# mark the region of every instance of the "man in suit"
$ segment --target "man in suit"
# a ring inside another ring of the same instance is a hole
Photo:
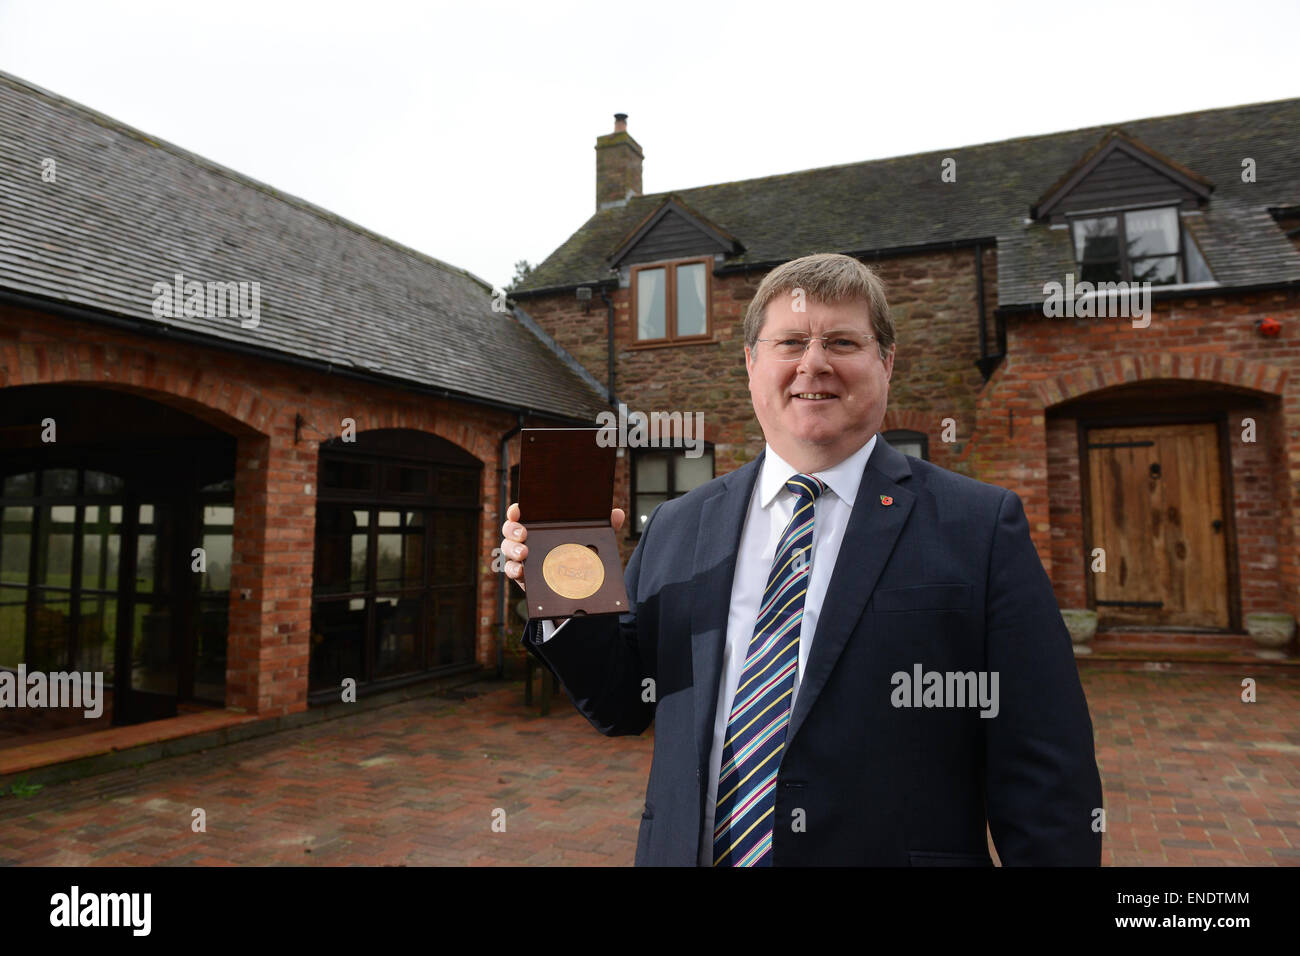
[[[986,822],[1003,865],[1099,865],[1102,796],[1088,711],[1065,628],[1016,494],[903,455],[880,439],[895,351],[893,326],[883,287],[871,269],[850,257],[826,254],[796,259],[767,274],[745,319],[745,357],[753,406],[767,443],[760,458],[655,509],[625,570],[630,613],[529,624],[523,644],[558,676],[578,710],[604,735],[640,734],[654,721],[655,746],[636,856],[637,865],[989,865]],[[514,504],[503,527],[506,574],[524,586],[526,529]]]

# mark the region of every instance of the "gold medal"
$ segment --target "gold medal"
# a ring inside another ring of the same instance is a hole
[[[556,547],[549,552],[543,562],[542,573],[547,585],[558,595],[565,598],[579,600],[589,597],[599,591],[604,581],[605,574],[602,561],[594,551],[579,544],[565,543]]]

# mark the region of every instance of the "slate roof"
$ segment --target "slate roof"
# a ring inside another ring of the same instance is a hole
[[[491,286],[469,273],[377,235],[328,212],[8,75],[0,72],[0,289],[174,328],[283,355],[354,370],[398,385],[408,383],[587,421],[608,407],[600,392],[511,314],[491,311]],[[260,282],[261,316],[257,328],[243,329],[238,318],[155,318],[153,284],[171,281],[176,272],[188,280]],[[54,158],[56,182],[42,182],[42,160]]]
[[[625,205],[599,211],[543,262],[515,292],[520,296],[612,279],[606,258],[665,199],[673,195],[743,243],[744,251],[723,261],[717,268],[771,265],[814,252],[876,253],[995,238],[998,245],[998,298],[1003,307],[1041,301],[1043,282],[1075,269],[1067,231],[1042,222],[1026,223],[1032,206],[1112,130],[1119,130],[1210,181],[1215,187],[1202,214],[1185,217],[1217,282],[1225,287],[1300,282],[1300,255],[1267,213],[1268,207],[1300,205],[1300,98],[1120,123],[635,197]],[[1257,161],[1257,182],[1243,184],[1241,162],[1248,157]],[[942,159],[956,159],[957,182],[940,181]]]

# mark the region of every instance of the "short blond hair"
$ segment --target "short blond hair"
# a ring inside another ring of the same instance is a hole
[[[895,340],[895,330],[883,283],[871,268],[850,256],[834,253],[819,253],[792,260],[777,267],[765,276],[749,305],[744,320],[744,340],[747,347],[753,350],[763,325],[767,305],[780,294],[801,289],[806,297],[825,304],[858,301],[866,303],[881,359],[885,359]]]

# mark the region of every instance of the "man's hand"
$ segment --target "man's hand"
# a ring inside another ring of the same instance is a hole
[[[502,527],[503,539],[500,546],[501,554],[508,559],[504,566],[504,571],[508,578],[515,580],[521,588],[526,590],[524,576],[524,562],[527,558],[528,549],[524,542],[527,536],[527,529],[519,522],[520,514],[518,503],[511,503],[507,511],[507,520]],[[611,524],[615,532],[620,531],[625,519],[625,512],[616,508],[611,511]]]

